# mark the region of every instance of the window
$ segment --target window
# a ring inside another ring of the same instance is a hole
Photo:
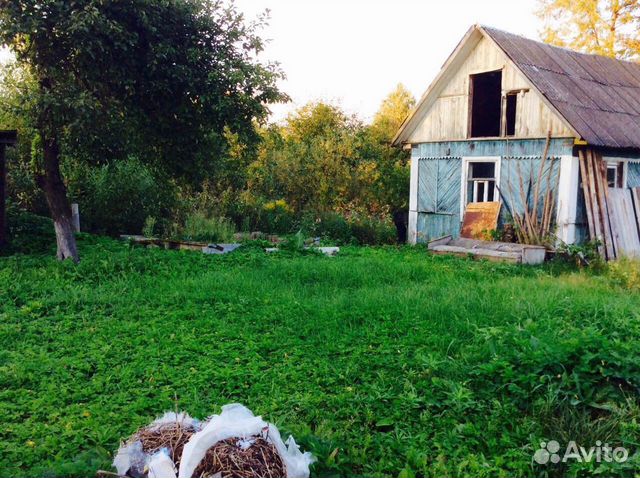
[[[517,92],[507,93],[506,99],[505,112],[506,119],[505,124],[505,136],[514,136],[516,127],[516,114],[518,94]]]
[[[469,162],[467,174],[467,188],[466,203],[473,202],[489,202],[497,200],[496,187],[496,162],[493,161],[489,162]]]
[[[617,162],[607,162],[607,182],[609,188],[624,188],[624,162],[621,161]]]
[[[499,137],[501,132],[502,87],[502,71],[494,71],[470,76],[471,111],[470,118],[470,136],[478,138],[481,137]]]

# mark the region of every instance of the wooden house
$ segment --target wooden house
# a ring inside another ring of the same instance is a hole
[[[597,238],[601,243],[606,257],[614,257],[636,247],[639,254],[638,225],[634,210],[635,188],[640,187],[640,64],[580,53],[548,45],[488,27],[476,25],[469,30],[397,133],[393,143],[411,149],[411,182],[409,221],[409,242],[424,242],[449,234],[457,237],[467,203],[498,201],[502,203],[501,222],[509,221],[509,212],[521,209],[520,181],[536,177],[549,136],[545,177],[550,177],[548,189],[553,189],[555,233],[559,240],[569,244]]]

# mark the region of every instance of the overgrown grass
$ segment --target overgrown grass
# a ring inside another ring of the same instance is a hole
[[[639,387],[640,383],[640,296],[611,283],[609,278],[552,266],[536,268],[491,264],[430,255],[422,248],[346,248],[335,258],[290,252],[268,255],[250,246],[227,256],[134,248],[111,240],[81,237],[81,264],[59,263],[47,255],[25,255],[0,259],[0,476],[92,476],[97,468],[108,468],[119,441],[175,404],[200,418],[217,411],[224,403],[241,402],[289,432],[320,459],[313,467],[313,475],[422,476],[520,476],[631,475],[640,465],[636,455],[628,463],[533,465],[531,459],[541,440],[574,440],[589,448],[596,439],[627,447],[633,455],[640,445]]]

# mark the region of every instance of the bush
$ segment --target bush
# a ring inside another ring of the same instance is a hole
[[[301,228],[304,233],[311,236],[316,236],[335,241],[340,244],[351,244],[354,240],[351,233],[351,229],[346,219],[342,216],[336,213],[315,213],[309,212],[302,216]]]
[[[301,222],[301,229],[308,235],[317,236],[343,244],[374,245],[392,244],[396,243],[396,230],[394,224],[388,219],[361,215],[353,216],[348,219],[338,213],[309,213],[304,216]]]
[[[262,208],[261,222],[261,228],[264,232],[285,234],[292,232],[295,217],[293,210],[284,199],[267,202]]]
[[[147,217],[168,217],[171,209],[175,202],[175,191],[169,183],[161,180],[151,168],[135,158],[128,159],[97,167],[83,164],[73,164],[68,166],[69,188],[70,197],[80,205],[81,230],[114,235],[125,233],[141,233]]]
[[[23,253],[41,253],[50,254],[55,248],[56,242],[53,224],[50,218],[36,215],[19,209],[9,202],[7,210],[8,238],[9,245],[1,251],[2,254]]]
[[[607,268],[607,275],[614,284],[626,289],[634,291],[640,291],[640,261],[626,258],[621,259],[608,263]]]
[[[372,245],[395,244],[397,240],[396,230],[394,224],[389,220],[373,217],[362,216],[351,219],[350,223],[352,235],[357,243],[361,245]]]
[[[235,228],[232,222],[228,218],[214,217],[208,217],[203,213],[198,211],[188,215],[185,221],[184,230],[182,235],[184,240],[203,242],[230,242],[233,238],[235,232]]]

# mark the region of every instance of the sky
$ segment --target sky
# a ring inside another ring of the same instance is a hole
[[[272,106],[272,120],[279,121],[294,109],[310,101],[325,100],[340,104],[348,113],[354,113],[365,120],[370,120],[382,101],[399,83],[403,83],[417,98],[421,96],[470,26],[478,22],[538,40],[540,24],[535,14],[536,0],[235,0],[236,6],[250,20],[268,8],[271,13],[270,25],[262,33],[263,38],[271,39],[261,58],[279,62],[287,77],[279,86],[294,100],[289,104]]]
[[[260,58],[279,62],[288,78],[280,82],[280,88],[293,99],[289,104],[271,106],[271,121],[280,121],[293,110],[311,101],[323,100],[339,104],[348,114],[356,114],[366,122],[372,118],[382,101],[399,83],[403,83],[418,99],[425,91],[468,28],[477,22],[536,39],[541,25],[535,15],[536,0],[235,0],[236,7],[249,19],[254,19],[268,8],[271,13],[270,25],[262,31],[262,37],[270,40]],[[0,50],[0,61],[4,55]]]

